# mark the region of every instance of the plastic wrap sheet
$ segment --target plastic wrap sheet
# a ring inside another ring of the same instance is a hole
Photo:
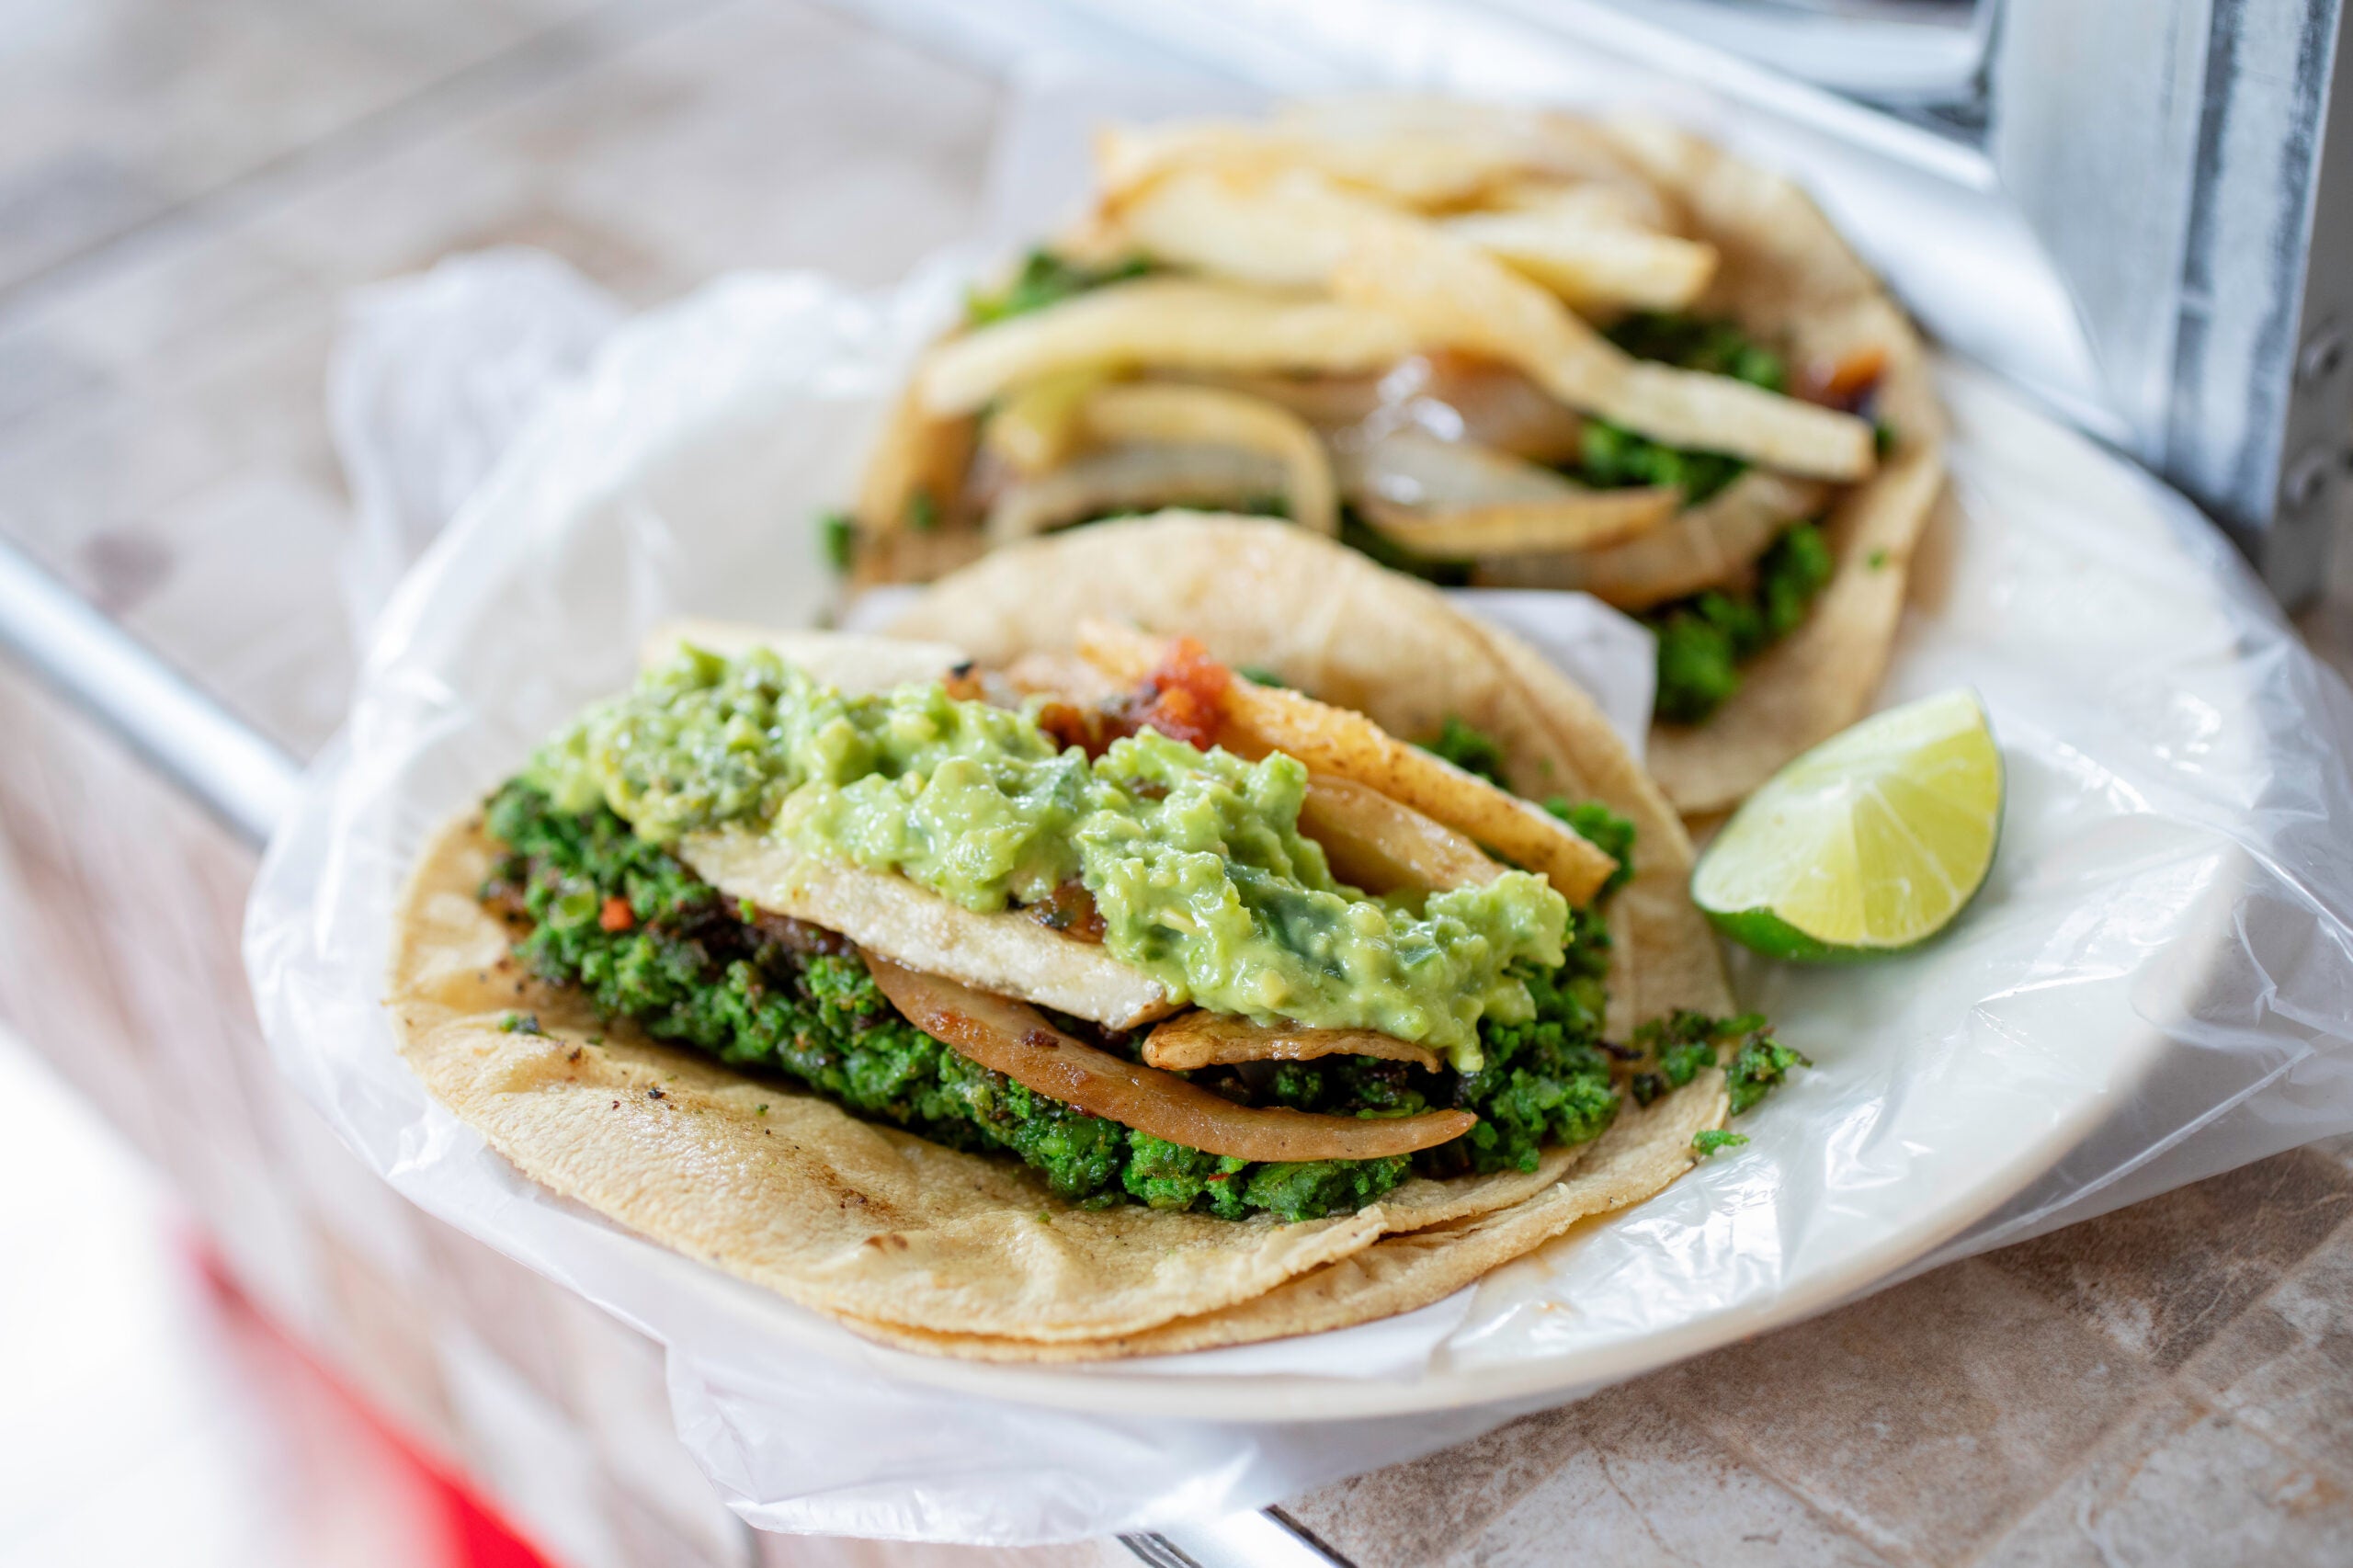
[[[506,246],[454,257],[428,272],[358,290],[347,301],[328,379],[328,421],[354,501],[356,528],[346,565],[346,597],[355,627],[364,629],[380,610],[403,573],[476,488],[553,383],[578,374],[625,314],[618,301],[552,255],[529,247]]]
[[[530,406],[522,435],[397,591],[377,624],[350,718],[266,859],[248,915],[247,960],[266,1028],[282,1067],[354,1149],[418,1204],[594,1301],[665,1344],[680,1437],[739,1513],[766,1528],[1007,1542],[1067,1539],[1254,1505],[1468,1437],[1509,1415],[1820,1309],[1931,1263],[2026,1236],[2353,1125],[2352,697],[2300,646],[2228,548],[2180,498],[1961,367],[1939,372],[1954,417],[1954,499],[1933,531],[1884,700],[1970,683],[1987,701],[2009,770],[2004,842],[1985,893],[1944,939],[1907,958],[1836,971],[1737,962],[1736,982],[1817,1064],[1742,1124],[1753,1143],[1716,1157],[1642,1209],[1579,1232],[1422,1313],[1332,1335],[1144,1364],[1043,1370],[922,1362],[879,1347],[540,1192],[428,1099],[398,1059],[379,1003],[391,905],[423,835],[497,781],[582,701],[624,683],[639,631],[679,610],[791,624],[820,615],[831,596],[812,519],[849,494],[867,432],[917,344],[951,315],[972,257],[946,257],[890,295],[858,298],[808,276],[736,278],[613,333],[583,379],[563,379],[597,312],[519,301],[513,256],[481,282],[454,264],[410,302],[446,324],[545,306],[555,335],[506,347],[439,419],[338,422],[365,494],[425,499],[380,514],[381,562],[427,530],[438,498]],[[1607,612],[1540,595],[1508,608],[1638,731],[1646,647]],[[358,410],[436,407],[419,387],[468,383],[465,358],[407,352],[392,295],[339,362],[336,396]]]
[[[961,267],[946,262],[892,296],[860,300],[808,277],[736,278],[620,331],[585,381],[560,385],[494,477],[399,589],[378,629],[350,720],[268,857],[249,915],[248,962],[282,1066],[358,1152],[424,1207],[606,1306],[668,1345],[680,1434],[744,1516],[767,1528],[1008,1541],[1074,1537],[1255,1503],[1465,1437],[1510,1414],[1847,1297],[1905,1268],[2039,1231],[2352,1125],[2353,871],[2337,825],[2353,820],[2353,699],[2298,646],[2228,550],[2179,499],[1964,370],[1948,370],[1957,499],[1936,530],[1888,699],[1970,682],[1988,701],[2010,772],[2005,842],[1984,897],[1947,939],[1915,956],[1858,971],[1740,966],[1741,985],[1819,1065],[1744,1124],[1754,1138],[1623,1219],[1592,1229],[1411,1318],[1302,1341],[1052,1376],[913,1364],[540,1193],[428,1100],[397,1058],[378,1005],[389,906],[422,834],[505,774],[582,700],[626,681],[638,631],[679,609],[790,623],[817,615],[829,597],[810,519],[849,489],[865,430],[911,351],[953,307]],[[1641,674],[1643,643],[1586,620],[1605,648],[1587,678]]]

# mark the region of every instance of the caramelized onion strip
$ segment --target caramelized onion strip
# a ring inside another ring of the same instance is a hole
[[[1790,524],[1820,510],[1828,498],[1828,488],[1816,483],[1753,468],[1709,500],[1686,508],[1654,528],[1629,540],[1594,550],[1544,554],[1501,553],[1477,561],[1472,581],[1484,586],[1583,590],[1625,610],[1640,610],[1711,587],[1736,581]]]
[[[968,1059],[1054,1100],[1180,1145],[1256,1163],[1372,1159],[1408,1153],[1449,1141],[1475,1126],[1476,1117],[1458,1110],[1431,1111],[1397,1119],[1361,1119],[1237,1105],[1176,1076],[1100,1051],[1056,1029],[1034,1007],[908,969],[870,953],[865,959],[880,990],[908,1021]]]
[[[1369,499],[1360,506],[1374,530],[1412,552],[1437,560],[1469,560],[1501,554],[1571,552],[1609,547],[1641,537],[1674,516],[1682,494],[1672,487],[1591,491],[1546,502],[1505,503],[1448,510],[1418,510]]]
[[[1263,1061],[1305,1061],[1331,1055],[1356,1055],[1404,1062],[1435,1072],[1441,1063],[1429,1047],[1365,1029],[1309,1028],[1287,1022],[1266,1025],[1239,1017],[1192,1010],[1156,1025],[1142,1051],[1146,1063],[1174,1072]]]

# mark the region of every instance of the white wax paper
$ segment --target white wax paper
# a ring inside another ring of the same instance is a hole
[[[1655,639],[1644,625],[1586,594],[1534,590],[1461,588],[1445,590],[1456,604],[1524,638],[1585,689],[1620,738],[1638,758],[1644,755],[1655,691]],[[835,622],[845,631],[881,631],[890,628],[922,591],[914,585],[888,585],[864,592]]]
[[[1962,368],[1946,367],[1958,510],[1939,525],[1884,700],[1967,682],[1986,699],[2009,768],[2004,846],[1984,895],[1947,937],[1914,956],[1850,971],[1736,965],[1741,989],[1818,1063],[1742,1124],[1753,1137],[1630,1214],[1584,1230],[1421,1314],[1336,1334],[1136,1366],[1042,1371],[926,1361],[887,1351],[543,1193],[428,1099],[397,1058],[380,1005],[389,909],[423,835],[502,778],[581,701],[624,683],[639,632],[679,611],[792,624],[820,614],[829,597],[811,519],[848,494],[875,413],[915,346],[951,312],[970,258],[947,258],[892,295],[858,298],[810,276],[733,278],[618,331],[583,380],[555,383],[494,472],[400,586],[376,627],[351,715],[267,857],[248,915],[247,964],[278,1062],[347,1142],[407,1197],[663,1341],[681,1437],[736,1509],[765,1528],[1009,1542],[1082,1537],[1261,1503],[1467,1437],[1524,1410],[1833,1303],[1929,1262],[2026,1235],[2353,1125],[2353,869],[2340,825],[2353,820],[2353,699],[2298,645],[2229,550],[2180,499]],[[401,357],[345,356],[339,377],[403,376]],[[472,425],[412,460],[454,465]],[[439,308],[465,304],[462,267],[443,275]]]

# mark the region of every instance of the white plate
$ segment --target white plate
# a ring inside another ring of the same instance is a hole
[[[267,1026],[286,1068],[353,1146],[415,1201],[668,1342],[677,1367],[779,1372],[812,1352],[861,1362],[904,1382],[1119,1416],[1293,1422],[1560,1397],[1819,1312],[1924,1256],[2013,1197],[2120,1109],[2138,1118],[2134,1158],[2266,1074],[2281,1049],[2239,987],[2189,1075],[2151,1074],[2230,941],[2279,737],[2279,632],[2170,494],[1966,369],[1943,369],[1961,514],[1921,577],[1927,599],[1907,622],[1886,701],[1967,682],[1984,697],[2010,770],[2005,839],[1984,894],[1942,940],[1909,957],[1838,971],[1750,967],[1743,989],[1816,1064],[1741,1124],[1754,1142],[1708,1162],[1646,1205],[1581,1231],[1488,1278],[1438,1357],[1409,1377],[1333,1375],[1367,1329],[1256,1351],[1252,1373],[980,1366],[887,1352],[693,1261],[650,1245],[529,1185],[427,1098],[396,1057],[374,1005],[390,902],[425,831],[504,775],[577,704],[626,681],[637,632],[676,609],[788,621],[823,601],[811,519],[850,490],[863,430],[955,289],[948,272],[882,306],[858,306],[812,278],[741,278],[626,329],[589,386],[542,420],[401,589],[381,627],[345,747],[326,761],[260,879],[247,949]],[[2072,1190],[2118,1174],[2107,1158],[2069,1176]]]
[[[1751,960],[1740,969],[1744,1002],[1763,1006],[1816,1064],[1740,1123],[1754,1142],[1704,1164],[1651,1203],[1588,1225],[1484,1281],[1467,1321],[1427,1372],[1406,1380],[1319,1376],[1170,1376],[1120,1369],[999,1367],[870,1351],[896,1376],[957,1390],[1105,1413],[1299,1421],[1529,1400],[1619,1381],[1827,1309],[1895,1273],[2003,1205],[2078,1144],[2161,1061],[2176,995],[2202,983],[2227,934],[2233,852],[2206,825],[2149,810],[2135,762],[2148,742],[2179,731],[2198,738],[2201,766],[2218,778],[2250,777],[2263,766],[2253,727],[2208,721],[2250,709],[2231,628],[2210,558],[2180,537],[2136,472],[2028,411],[1982,374],[1947,369],[1939,380],[1954,416],[1955,509],[1943,518],[1882,703],[1969,683],[1985,698],[2009,770],[2003,840],[1985,892],[1952,931],[1920,953],[1863,968],[1804,970]],[[2111,716],[2153,723],[2120,757],[2104,751],[2105,726],[2081,723],[2131,687],[2174,712]]]

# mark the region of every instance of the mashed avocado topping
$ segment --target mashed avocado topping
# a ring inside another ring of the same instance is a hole
[[[531,974],[581,992],[603,1017],[629,1021],[656,1039],[707,1051],[732,1065],[950,1147],[1020,1159],[1053,1191],[1088,1207],[1130,1202],[1238,1220],[1260,1211],[1290,1221],[1358,1210],[1414,1174],[1434,1177],[1537,1169],[1543,1149],[1588,1142],[1607,1131],[1627,1095],[1644,1105],[1725,1057],[1733,1110],[1746,1110],[1803,1061],[1750,1016],[1724,1021],[1683,1012],[1643,1028],[1631,1047],[1607,1043],[1601,1032],[1610,941],[1599,903],[1569,912],[1570,939],[1558,967],[1517,964],[1533,1005],[1525,1019],[1480,1018],[1480,1068],[1467,1073],[1359,1056],[1207,1069],[1184,1075],[1239,1103],[1382,1118],[1453,1106],[1479,1118],[1464,1136],[1407,1158],[1251,1164],[1181,1146],[1056,1102],[972,1062],[904,1021],[881,994],[853,948],[834,934],[729,901],[600,800],[565,810],[538,784],[517,778],[486,801],[485,828],[505,847],[481,895],[517,924],[516,957]],[[1549,807],[1631,864],[1632,825],[1597,802],[1550,801]],[[1094,1032],[1095,1043],[1134,1060],[1142,1036]],[[537,1032],[537,1017],[517,1013],[506,1027]]]
[[[486,802],[486,828],[506,850],[482,892],[485,901],[517,922],[517,959],[544,981],[578,988],[604,1017],[629,1020],[654,1038],[707,1051],[730,1064],[819,1095],[864,1119],[902,1128],[949,1147],[1020,1158],[1056,1193],[1089,1206],[1131,1202],[1238,1219],[1264,1210],[1288,1221],[1358,1210],[1415,1172],[1435,1176],[1536,1168],[1543,1148],[1593,1140],[1612,1123],[1620,1099],[1599,1034],[1608,938],[1597,915],[1578,910],[1579,937],[1557,970],[1527,969],[1535,1015],[1515,1025],[1482,1019],[1483,1068],[1468,1074],[1356,1056],[1274,1064],[1271,1073],[1216,1067],[1188,1075],[1229,1098],[1338,1115],[1394,1116],[1451,1105],[1481,1119],[1464,1137],[1408,1158],[1251,1164],[1184,1147],[1061,1104],[970,1061],[898,1017],[847,943],[824,931],[733,903],[599,802],[580,812],[563,812],[541,790],[517,778]],[[1142,1034],[1095,1036],[1103,1048],[1134,1059]]]
[[[1535,1014],[1525,970],[1560,965],[1570,916],[1564,899],[1539,876],[1512,870],[1488,884],[1413,896],[1371,897],[1335,881],[1319,846],[1297,830],[1306,769],[1279,752],[1253,763],[1148,731],[1114,742],[1099,758],[1057,745],[1026,711],[952,698],[938,684],[853,698],[822,686],[765,650],[730,659],[689,649],[615,699],[594,708],[539,754],[525,778],[565,813],[608,808],[652,845],[730,824],[760,824],[812,851],[905,877],[975,911],[1044,901],[1074,878],[1094,896],[1109,951],[1155,977],[1174,995],[1218,1011],[1329,1027],[1360,1027],[1429,1044],[1467,1073],[1481,1067],[1479,1020],[1524,1021]]]

